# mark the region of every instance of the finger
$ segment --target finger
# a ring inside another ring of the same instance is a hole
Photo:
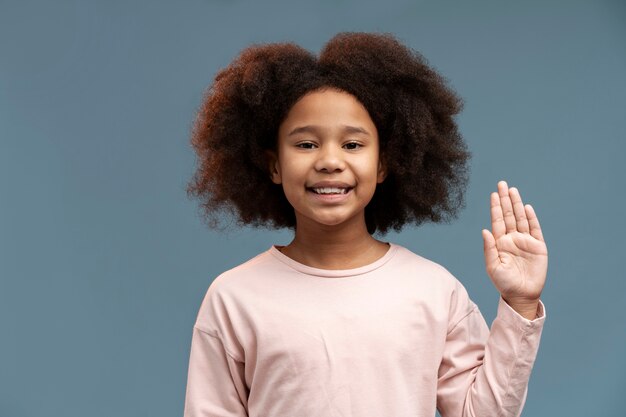
[[[498,192],[500,199],[500,204],[502,208],[503,215],[504,221],[506,228],[506,233],[512,232],[517,230],[515,217],[513,212],[512,205],[509,195],[508,184],[504,181],[499,181],[498,184]]]
[[[490,198],[491,196],[490,203],[491,209],[490,209],[492,225],[492,230],[494,238],[497,239],[506,233],[506,229],[503,217],[502,209],[500,205],[500,199],[497,192],[492,192]]]
[[[517,229],[520,232],[525,233],[529,233],[529,224],[526,215],[523,203],[518,189],[514,187],[509,188],[509,193],[511,200],[516,221]]]
[[[487,229],[483,229],[482,234],[484,245],[484,252],[486,269],[488,273],[496,267],[500,262],[496,246],[496,242],[494,236]]]
[[[541,241],[545,241],[544,240],[540,224],[533,207],[528,203],[525,208],[526,215],[528,219],[530,230],[530,234],[537,239]]]

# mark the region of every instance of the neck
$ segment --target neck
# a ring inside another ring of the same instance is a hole
[[[388,245],[375,239],[367,232],[364,216],[337,226],[330,226],[315,224],[301,220],[297,222],[295,237],[290,244],[284,247],[282,252],[296,261],[313,267],[325,269],[352,269],[371,263],[383,256],[388,250]]]

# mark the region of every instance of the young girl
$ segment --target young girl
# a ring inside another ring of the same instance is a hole
[[[452,218],[463,204],[469,154],[452,118],[462,107],[459,99],[421,57],[388,34],[340,33],[329,41],[318,57],[290,42],[251,46],[217,75],[198,116],[192,140],[201,164],[187,191],[203,198],[203,207],[215,225],[219,211],[228,210],[243,224],[295,229],[294,239],[286,246],[272,245],[268,250],[217,277],[208,288],[193,329],[184,415],[188,417],[373,417],[434,416],[437,408],[442,416],[519,416],[526,398],[528,381],[538,348],[546,311],[539,298],[547,275],[547,249],[533,207],[523,204],[518,190],[500,181],[491,197],[492,231],[482,230],[487,273],[502,296],[490,331],[462,284],[443,267],[397,244],[377,240],[372,234],[426,221],[438,222]]]

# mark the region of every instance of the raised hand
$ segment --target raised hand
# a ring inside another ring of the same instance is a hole
[[[486,268],[488,274],[504,300],[521,315],[531,320],[535,318],[538,302],[546,280],[548,260],[547,248],[542,233],[538,219],[531,205],[524,205],[518,190],[514,187],[508,188],[506,181],[500,181],[497,186],[498,192],[491,193],[491,211],[492,231],[482,230]]]

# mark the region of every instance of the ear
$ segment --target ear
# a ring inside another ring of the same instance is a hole
[[[265,152],[268,163],[268,171],[270,175],[270,178],[274,184],[281,184],[282,180],[280,172],[280,167],[278,161],[278,157],[276,152],[271,150],[266,150]]]
[[[387,176],[387,172],[386,167],[382,159],[379,159],[378,170],[377,179],[377,183],[382,183],[386,177]]]

